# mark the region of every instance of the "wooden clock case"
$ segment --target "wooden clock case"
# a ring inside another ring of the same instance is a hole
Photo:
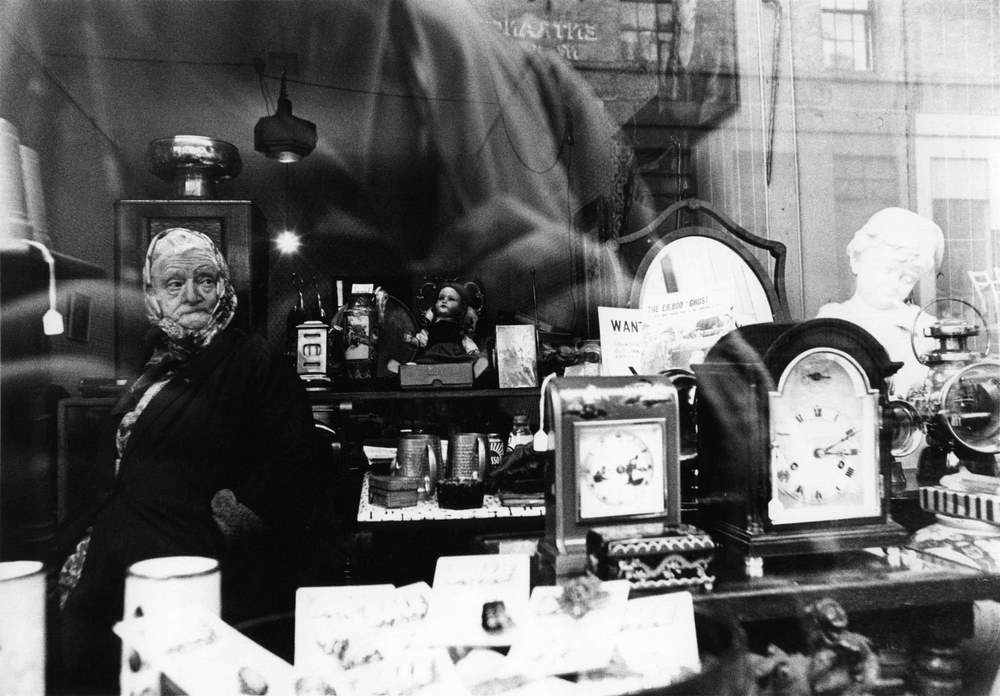
[[[708,353],[704,363],[693,366],[697,381],[698,451],[705,483],[699,506],[698,525],[713,533],[723,562],[744,561],[749,575],[760,575],[765,557],[835,552],[839,550],[898,545],[906,536],[905,529],[890,519],[891,433],[879,420],[878,454],[880,511],[876,516],[781,525],[772,524],[767,507],[772,496],[768,396],[775,389],[784,368],[798,355],[813,347],[835,348],[853,357],[863,370],[871,388],[878,391],[879,413],[887,403],[887,380],[901,365],[890,360],[881,344],[860,327],[844,320],[823,318],[796,323],[764,323],[742,327],[724,336]]]

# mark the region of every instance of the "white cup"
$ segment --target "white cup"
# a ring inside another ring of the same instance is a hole
[[[143,615],[180,605],[199,604],[219,616],[221,612],[221,581],[218,560],[200,556],[169,556],[148,559],[132,564],[129,568],[125,583],[124,606],[124,618],[130,618],[136,615],[136,610],[141,608]]]
[[[197,556],[170,556],[147,559],[133,564],[129,567],[125,582],[123,619],[128,619],[138,616],[150,616],[151,620],[170,621],[171,609],[199,604],[217,616],[221,614],[221,577],[218,561],[212,558]],[[120,693],[125,696],[142,694],[152,696],[160,694],[160,671],[144,659],[132,646],[123,643],[120,677]]]
[[[9,561],[0,563],[0,693],[4,694],[32,696],[45,693],[45,603],[46,589],[44,567],[40,561]]]

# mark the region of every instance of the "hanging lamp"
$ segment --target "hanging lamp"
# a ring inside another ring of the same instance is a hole
[[[291,103],[287,96],[286,75],[283,70],[276,114],[260,118],[254,128],[254,148],[269,158],[285,163],[297,162],[312,152],[317,142],[316,124],[293,115]]]

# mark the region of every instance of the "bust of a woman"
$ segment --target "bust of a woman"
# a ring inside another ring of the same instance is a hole
[[[847,247],[851,270],[855,277],[855,291],[847,301],[824,304],[816,316],[838,318],[853,322],[866,330],[884,346],[891,360],[903,362],[903,366],[892,379],[891,394],[903,397],[913,388],[922,384],[927,370],[916,358],[913,347],[921,353],[934,346],[923,335],[923,330],[933,319],[907,300],[919,277],[938,269],[943,255],[944,239],[941,228],[930,220],[908,210],[892,207],[876,212],[856,233]],[[916,334],[911,344],[911,336],[915,330]]]

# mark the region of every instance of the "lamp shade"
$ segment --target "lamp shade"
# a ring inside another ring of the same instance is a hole
[[[259,119],[254,129],[254,148],[268,157],[284,163],[296,162],[311,153],[315,147],[317,140],[316,125],[311,122],[293,115],[291,101],[287,98],[285,76],[283,75],[276,113]]]

